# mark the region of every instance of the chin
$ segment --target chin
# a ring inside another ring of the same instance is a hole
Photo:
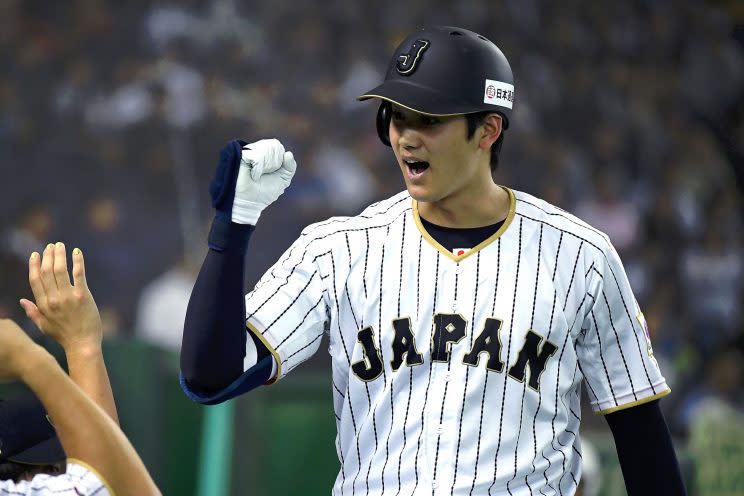
[[[432,192],[425,188],[418,186],[406,184],[407,190],[412,198],[418,202],[424,202],[428,203],[437,201],[439,198],[432,193]]]

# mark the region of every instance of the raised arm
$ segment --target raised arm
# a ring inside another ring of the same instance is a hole
[[[107,414],[90,399],[64,372],[51,355],[35,343],[12,321],[3,318],[0,322],[0,379],[20,379],[28,385],[44,404],[68,458],[72,461],[79,461],[93,468],[116,496],[128,496],[159,495],[159,491],[136,452],[123,433]]]
[[[65,351],[70,376],[77,385],[118,424],[118,418],[114,399],[102,352],[102,327],[100,315],[86,281],[84,258],[80,249],[74,249],[72,255],[73,271],[73,283],[70,280],[64,243],[48,244],[41,257],[36,251],[31,256],[29,262],[29,279],[35,302],[21,298],[20,303],[29,318],[45,333],[57,341]]]
[[[212,204],[216,211],[209,237],[209,250],[199,274],[188,305],[181,352],[181,385],[187,395],[195,401],[207,404],[217,403],[267,382],[271,378],[275,365],[268,349],[252,334],[246,332],[244,286],[245,256],[249,239],[262,210],[278,198],[290,182],[296,167],[295,159],[278,141],[271,139],[249,144],[239,141],[232,141],[223,148],[215,175],[210,185]]]

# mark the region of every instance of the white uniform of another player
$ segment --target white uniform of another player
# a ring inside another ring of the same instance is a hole
[[[98,475],[84,463],[76,460],[68,460],[65,473],[58,475],[39,474],[29,481],[14,482],[10,480],[0,481],[0,494],[15,496],[56,496],[60,495],[93,496],[109,496],[113,493]]]
[[[579,430],[582,381],[595,412],[606,413],[660,397],[670,392],[651,352],[643,318],[619,259],[607,236],[567,213],[525,193],[508,190],[512,205],[503,226],[490,238],[457,257],[439,245],[423,229],[415,202],[406,191],[371,206],[357,217],[335,218],[309,226],[245,299],[249,326],[268,345],[278,364],[279,379],[317,351],[323,333],[329,333],[333,373],[334,405],[338,431],[336,445],[341,467],[333,489],[334,495],[525,494],[574,494],[581,471]]]

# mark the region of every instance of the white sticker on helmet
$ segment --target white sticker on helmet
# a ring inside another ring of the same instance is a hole
[[[514,97],[514,86],[508,83],[487,79],[485,80],[484,99],[484,103],[501,106],[512,109]]]

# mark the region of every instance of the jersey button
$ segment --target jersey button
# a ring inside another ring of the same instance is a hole
[[[436,429],[436,431],[438,434],[442,434],[444,430],[444,428],[442,424],[439,424]]]
[[[433,489],[435,489],[439,486],[438,485],[437,481],[433,481],[432,484],[431,483]]]

